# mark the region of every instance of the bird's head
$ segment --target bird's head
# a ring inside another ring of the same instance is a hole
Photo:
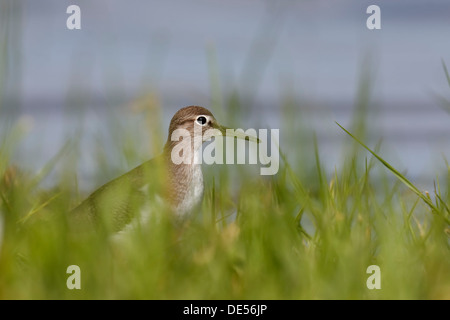
[[[209,141],[212,137],[221,136],[229,136],[252,141],[259,142],[258,138],[234,130],[219,124],[211,112],[207,109],[200,106],[190,106],[179,109],[174,115],[170,123],[169,130],[168,140],[165,147],[168,148],[183,140],[181,137],[189,136],[191,143],[196,144],[193,149],[198,149],[204,141]]]

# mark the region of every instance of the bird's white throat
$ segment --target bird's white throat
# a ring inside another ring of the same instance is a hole
[[[175,210],[177,215],[181,216],[180,217],[190,213],[196,209],[201,203],[203,195],[204,189],[202,169],[200,164],[195,164],[199,157],[201,157],[201,148],[193,153],[194,159],[193,165],[189,165],[190,175],[190,180],[188,184],[188,188],[185,194],[184,199],[180,202]]]

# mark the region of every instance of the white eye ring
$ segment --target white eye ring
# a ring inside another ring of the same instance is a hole
[[[199,116],[198,118],[197,116],[196,122],[201,125],[203,126],[206,125],[207,121],[207,118],[204,116]]]

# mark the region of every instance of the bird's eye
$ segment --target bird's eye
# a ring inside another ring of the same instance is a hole
[[[206,117],[202,116],[199,116],[196,121],[197,121],[197,123],[201,125],[205,125],[207,121]]]

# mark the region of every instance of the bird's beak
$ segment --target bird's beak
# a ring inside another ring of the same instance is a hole
[[[254,142],[259,143],[262,141],[256,137],[252,135],[245,134],[243,130],[238,130],[226,127],[216,123],[212,125],[214,128],[219,130],[223,136],[234,137],[236,138]]]

